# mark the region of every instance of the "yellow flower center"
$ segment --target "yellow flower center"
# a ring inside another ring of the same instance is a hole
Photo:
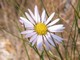
[[[47,26],[46,25],[42,23],[39,23],[35,25],[35,30],[37,33],[37,34],[41,35],[45,35],[47,32]]]

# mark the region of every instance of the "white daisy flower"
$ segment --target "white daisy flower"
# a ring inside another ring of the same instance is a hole
[[[48,50],[51,49],[52,46],[56,46],[55,45],[52,38],[54,38],[54,41],[57,43],[63,42],[61,41],[64,39],[54,34],[56,32],[63,32],[63,29],[66,28],[62,26],[64,25],[62,24],[53,25],[56,24],[60,19],[59,18],[54,20],[51,19],[54,17],[55,13],[53,12],[47,20],[46,17],[46,13],[44,9],[40,17],[37,6],[35,6],[34,11],[34,15],[30,9],[28,9],[29,15],[26,11],[25,13],[28,19],[24,18],[25,17],[20,17],[20,22],[25,26],[26,30],[26,31],[21,32],[21,34],[25,34],[26,39],[27,38],[30,38],[30,40],[29,42],[31,42],[33,47],[36,43],[37,48],[42,50],[43,47],[41,46],[46,46],[44,47]]]

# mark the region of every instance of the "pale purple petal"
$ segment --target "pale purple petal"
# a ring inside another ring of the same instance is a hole
[[[55,11],[54,13],[52,13],[45,23],[46,24],[48,24],[54,16],[55,15]]]
[[[48,30],[51,32],[62,32],[64,28],[65,29],[66,28],[62,26],[64,25],[60,24],[59,25],[55,25],[50,27],[48,27]]]
[[[37,43],[37,39],[36,39],[32,42],[32,46],[33,46]],[[37,38],[37,37],[36,36],[36,38]]]
[[[33,28],[34,27],[32,23],[25,18],[21,17],[20,16],[21,21],[25,26],[26,28],[30,28],[28,27]]]
[[[45,45],[46,46],[46,50],[50,50],[51,49],[51,45],[50,45],[45,36],[43,36]]]
[[[36,6],[35,5],[34,14],[35,14],[35,18],[36,22],[40,22],[40,16],[38,11],[38,7]]]
[[[46,26],[51,26],[57,23],[60,19],[57,19],[53,21]]]
[[[51,34],[51,35],[54,39],[55,40],[58,42],[62,42],[63,38],[60,37],[52,33]]]
[[[19,22],[22,24],[24,23],[20,18]]]
[[[35,20],[35,16],[34,15],[30,9],[28,9],[29,12],[32,18]]]
[[[37,48],[41,50],[42,50],[42,46],[43,42],[42,35],[38,35],[37,40]]]
[[[36,40],[37,34],[36,34],[31,37],[29,42],[34,42],[32,41]]]
[[[21,34],[33,33],[35,31],[33,30],[28,30],[21,32]]]
[[[44,9],[41,16],[41,21],[42,23],[46,21],[46,13]]]
[[[26,12],[25,13],[27,17],[30,21],[31,23],[35,24],[35,23],[31,16]]]
[[[48,41],[51,45],[55,46],[55,45],[51,37],[49,32],[48,31],[47,35],[45,35]]]
[[[28,38],[36,34],[36,32],[32,32],[34,33],[27,33],[25,37],[26,38]]]

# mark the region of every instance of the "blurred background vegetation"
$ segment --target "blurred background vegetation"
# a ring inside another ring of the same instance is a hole
[[[21,15],[22,17],[25,11],[26,13],[28,8],[32,10],[32,11],[34,10],[34,6],[37,5],[40,12],[41,13],[43,8],[45,7],[46,10],[49,16],[52,12],[56,12],[57,13],[55,17],[56,19],[56,17],[60,17],[61,19],[61,23],[63,23],[64,24],[66,28],[64,32],[63,33],[64,41],[67,42],[67,41],[69,33],[71,33],[72,37],[74,35],[74,31],[75,29],[74,27],[72,31],[71,32],[71,27],[73,23],[73,21],[75,18],[75,13],[76,15],[75,8],[79,15],[80,13],[80,2],[79,4],[80,0],[0,0],[0,43],[1,41],[0,45],[1,43],[5,43],[5,47],[4,49],[8,51],[9,54],[12,54],[13,58],[10,59],[17,60],[27,60],[26,54],[21,40],[18,38],[22,36],[20,36],[20,31],[18,28],[22,29],[21,30],[25,30],[21,28],[21,24],[19,22],[19,18]],[[26,44],[28,51],[29,55],[31,60],[39,60],[39,58],[37,54],[35,53],[33,49],[29,47],[27,43],[26,42],[27,46]],[[56,55],[55,51],[53,51],[54,55],[54,59],[55,58],[59,60],[57,54]],[[79,18],[77,23],[78,25],[78,29],[80,26],[80,19]],[[62,49],[64,48],[60,47],[61,52],[62,53],[64,53],[63,49],[62,51],[61,49]],[[78,47],[80,45],[79,40],[77,43]],[[76,53],[76,57],[75,60],[78,59],[79,59]],[[45,60],[49,59],[48,58],[45,54],[46,59]],[[80,33],[79,29],[78,31],[77,29],[77,33]],[[3,60],[1,56],[0,58],[1,58],[0,60]],[[64,54],[63,55],[63,56],[65,60]],[[68,43],[72,43],[70,42],[68,42]],[[68,49],[71,50],[71,48]],[[7,60],[9,59],[4,59]]]

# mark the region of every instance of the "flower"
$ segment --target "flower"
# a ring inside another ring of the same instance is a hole
[[[57,43],[63,42],[61,41],[64,39],[54,34],[56,32],[63,32],[63,29],[66,28],[62,25],[64,24],[60,24],[54,25],[61,19],[58,18],[54,20],[52,20],[53,16],[54,18],[55,12],[52,13],[48,19],[46,19],[46,13],[44,9],[43,10],[43,11],[40,17],[40,14],[39,16],[38,8],[36,5],[34,9],[34,15],[30,9],[28,9],[29,15],[26,11],[25,14],[26,15],[28,19],[24,18],[25,17],[20,17],[20,21],[24,26],[26,29],[26,31],[21,32],[21,34],[25,34],[26,39],[27,38],[30,38],[30,41],[28,42],[32,43],[32,45],[33,47],[36,43],[37,48],[41,50],[42,50],[43,46],[48,50],[51,49],[52,46],[56,46],[55,45],[52,38],[54,38],[54,41]]]

